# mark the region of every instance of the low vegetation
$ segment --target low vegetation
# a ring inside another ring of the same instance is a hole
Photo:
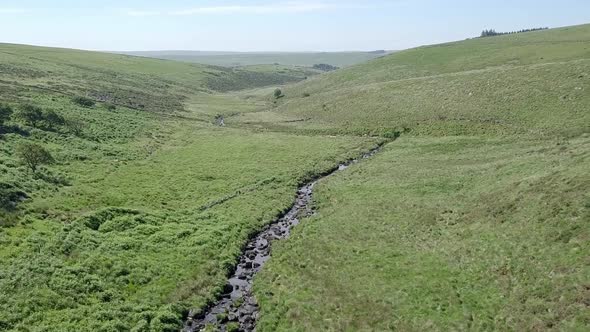
[[[334,66],[327,64],[314,64],[312,68],[323,71],[327,72],[332,71],[339,69],[339,67]]]
[[[590,202],[587,190],[590,184],[586,169],[590,159],[590,136],[573,139],[537,140],[461,138],[401,138],[373,159],[330,178],[317,187],[315,196],[317,215],[298,226],[291,238],[274,248],[272,258],[255,284],[262,310],[258,331],[369,331],[400,330],[406,331],[449,330],[499,331],[504,330],[533,331],[553,330],[582,331],[590,324],[587,307],[589,266],[584,263],[590,252],[589,239]]]

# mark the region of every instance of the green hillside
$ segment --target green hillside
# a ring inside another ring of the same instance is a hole
[[[6,44],[0,44],[0,52],[2,56],[0,89],[3,99],[33,89],[50,91],[71,96],[76,95],[88,96],[96,100],[148,111],[168,112],[181,111],[188,97],[200,92],[227,91],[297,82],[317,73],[313,71],[288,67],[267,68],[235,69],[128,56],[66,49],[62,49]]]
[[[301,224],[289,240],[276,245],[272,258],[255,283],[262,310],[258,331],[437,331],[460,330],[487,331],[581,331],[590,328],[588,309],[590,270],[587,259],[590,255],[590,112],[590,25],[472,40],[417,48],[342,70],[288,87],[277,107],[269,111],[244,114],[233,119],[234,123],[265,128],[321,133],[381,134],[401,137],[373,159],[323,181],[316,188],[317,214]]]
[[[277,116],[301,119],[308,119],[306,128],[328,132],[348,132],[376,134],[406,128],[416,135],[498,135],[517,134],[577,135],[589,129],[590,120],[587,106],[590,102],[588,91],[590,76],[590,25],[488,38],[480,38],[454,43],[422,47],[404,51],[294,85],[285,91],[285,95],[276,111]],[[272,117],[264,114],[260,117],[244,117],[243,122],[272,122]]]

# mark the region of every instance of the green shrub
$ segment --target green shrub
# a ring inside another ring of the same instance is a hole
[[[277,90],[276,88],[274,92],[274,96],[277,100],[278,99],[284,96],[281,89],[277,88]]]
[[[64,117],[60,115],[53,110],[48,110],[43,113],[43,119],[48,128],[53,128],[57,126],[61,126],[65,125],[66,122]]]
[[[395,140],[399,138],[401,136],[401,132],[397,130],[388,130],[381,134],[382,137]]]
[[[95,101],[89,98],[80,96],[77,96],[72,99],[73,102],[83,107],[92,107],[95,105]]]
[[[27,198],[27,194],[20,190],[19,190],[10,184],[0,182],[0,209],[7,210],[11,210],[15,209],[18,203]]]

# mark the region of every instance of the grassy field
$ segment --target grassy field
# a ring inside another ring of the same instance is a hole
[[[432,138],[403,138],[388,146],[382,154],[320,184],[315,195],[318,215],[305,221],[288,241],[278,244],[271,260],[255,284],[263,310],[258,331],[379,331],[390,330],[413,331],[446,331],[455,330],[500,331],[586,330],[590,323],[588,308],[590,267],[587,261],[590,250],[590,206],[588,166],[590,161],[590,136],[573,139],[539,140],[485,139],[472,137]]]
[[[156,58],[211,65],[230,67],[234,67],[256,65],[267,65],[278,64],[286,66],[296,66],[311,67],[316,64],[328,64],[339,67],[344,67],[364,62],[384,55],[384,53],[374,52],[326,52],[316,53],[312,52],[306,53],[255,52],[251,53],[229,52],[166,51],[128,52],[125,54]]]
[[[272,258],[253,282],[261,310],[258,331],[507,330],[587,330],[590,281],[590,206],[588,164],[590,157],[590,38],[589,25],[415,48],[309,79],[316,72],[282,65],[264,65],[230,68],[71,50],[0,44],[0,101],[16,110],[0,131],[0,331],[178,331],[189,308],[200,308],[222,291],[226,277],[247,238],[291,205],[297,185],[384,141],[395,139],[378,155],[318,183],[314,197],[316,214],[300,223],[290,239],[275,245]],[[26,142],[40,144],[57,160],[33,173],[16,154]],[[22,120],[26,104],[41,107],[44,118],[36,123]],[[65,120],[54,126],[46,119],[51,109]],[[275,88],[288,82],[299,82],[282,88],[285,96],[273,98]],[[76,97],[88,97],[96,104],[84,107]],[[219,116],[224,116],[226,127],[214,125]]]

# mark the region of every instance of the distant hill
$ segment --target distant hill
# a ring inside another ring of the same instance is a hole
[[[221,66],[239,66],[269,64],[274,64],[311,67],[316,64],[327,64],[338,67],[344,67],[364,62],[390,53],[392,52],[382,50],[370,52],[303,52],[299,53],[281,52],[222,52],[169,50],[171,51],[118,52],[123,54],[179,61]]]
[[[96,100],[149,111],[164,111],[181,110],[186,96],[199,92],[221,92],[296,82],[321,72],[312,69],[289,66],[251,66],[247,68],[232,68],[168,61],[124,55],[93,52],[79,50],[8,44],[0,44],[0,53],[2,57],[0,64],[0,91],[17,88],[55,90],[63,94],[88,96]],[[0,94],[0,101],[9,102],[16,98],[16,92]]]
[[[323,122],[326,128],[364,133],[378,133],[397,126],[409,128],[415,134],[434,134],[439,135],[531,133],[576,134],[588,129],[589,119],[587,109],[590,98],[585,86],[590,68],[590,25],[571,27],[497,36],[421,47],[398,52],[367,62],[322,75],[285,89],[285,96],[276,112],[298,118],[313,119],[313,128],[318,128],[317,120]]]

